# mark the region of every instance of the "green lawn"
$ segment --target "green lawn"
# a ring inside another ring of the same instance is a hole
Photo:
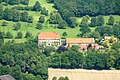
[[[8,23],[8,25],[6,26],[1,26],[2,22],[6,20],[0,20],[0,31],[4,31],[5,33],[9,31],[10,32],[11,32],[14,37],[17,35],[17,32],[22,32],[23,34],[23,38],[21,39],[15,39],[16,42],[23,42],[27,40],[24,38],[24,37],[26,33],[26,31],[27,31],[31,32],[33,37],[37,37],[37,34],[40,32],[58,32],[61,36],[62,38],[62,33],[65,32],[67,32],[67,38],[75,38],[77,34],[81,33],[80,32],[79,29],[80,29],[79,27],[73,28],[66,27],[68,28],[66,29],[57,29],[53,27],[57,25],[53,25],[45,22],[43,25],[43,29],[41,30],[39,30],[35,28],[39,18],[42,14],[39,13],[41,12],[28,11],[29,15],[33,16],[33,22],[32,24],[24,22],[20,22],[21,24],[21,29],[18,31],[14,31],[13,29],[13,25],[17,23],[11,21],[7,21]],[[45,7],[49,12],[50,13],[54,11],[58,11],[54,8],[53,9],[54,4],[48,3],[45,1],[47,0],[30,0],[29,5],[29,6],[33,6],[34,5],[36,1],[39,1],[42,7]],[[116,22],[120,21],[120,16],[116,15],[113,15],[114,19],[115,17],[115,22]],[[106,24],[108,21],[109,16],[104,16],[105,22]],[[80,23],[82,19],[82,17],[78,18],[76,18],[78,23]],[[10,8],[14,6],[9,5],[7,6],[5,6]],[[49,16],[46,16],[46,20],[49,19]],[[5,42],[9,40],[12,40],[10,39],[5,39]],[[95,28],[91,28],[91,29],[93,32]],[[90,19],[89,22],[90,24]]]
[[[31,32],[33,37],[36,37],[39,32],[52,32],[50,31],[54,32],[58,32],[62,37],[62,33],[66,31],[68,35],[67,37],[76,37],[76,36],[79,32],[80,34],[79,27],[73,28],[75,29],[70,28],[64,29],[56,29],[53,27],[55,26],[48,23],[46,25],[44,22],[43,26],[44,26],[42,30],[38,30],[35,28],[39,18],[42,14],[39,13],[41,12],[38,12],[28,11],[29,15],[33,16],[33,23],[31,24],[24,22],[20,22],[21,24],[21,29],[18,31],[14,31],[13,29],[13,25],[17,23],[11,21],[7,21],[8,23],[8,25],[6,26],[2,26],[0,25],[0,31],[4,31],[5,33],[9,31],[10,32],[11,32],[13,36],[14,34],[14,38],[17,34],[17,32],[22,32],[23,34],[23,38],[18,40],[16,39],[14,39],[18,41],[16,42],[21,42],[27,40],[24,38],[26,31],[30,31]],[[30,0],[29,5],[29,6],[33,6],[34,5],[36,1],[39,1],[42,7],[45,7],[49,12],[49,13],[54,11],[58,11],[54,8],[53,9],[54,4],[48,3],[44,0],[34,0]],[[6,21],[4,20],[0,20],[0,23],[1,25],[3,21]],[[10,7],[10,8],[14,6],[9,5],[5,7]],[[49,19],[49,16],[46,16],[46,20]],[[11,39],[9,39],[4,40],[7,41]],[[16,4],[15,6],[17,6]]]
[[[80,33],[79,28],[80,27],[72,28],[68,28],[67,26],[67,29],[55,29],[53,25],[48,24],[44,24],[44,26],[42,30],[39,30],[35,28],[38,20],[40,18],[38,17],[42,15],[41,14],[36,12],[29,11],[29,14],[33,16],[34,20],[33,24],[31,24],[24,22],[20,22],[22,26],[21,25],[21,29],[19,31],[14,31],[13,28],[13,26],[15,23],[16,22],[8,21],[7,20],[8,24],[7,26],[2,26],[0,25],[0,31],[8,32],[8,31],[12,33],[14,36],[15,37],[17,33],[18,32],[20,31],[21,32],[23,33],[23,37],[25,36],[26,31],[30,31],[31,32],[33,37],[37,37],[37,34],[40,32],[58,32],[62,37],[62,33],[66,31],[68,35],[66,36],[69,38],[75,38],[77,34],[79,34]],[[115,21],[115,22],[120,20],[120,16],[114,15]],[[106,23],[107,23],[109,16],[104,16],[105,22]],[[22,38],[22,39],[15,41],[18,42],[22,42],[26,40],[25,38]],[[5,20],[0,20],[0,24],[2,24],[2,22]],[[93,32],[95,28],[91,28],[91,29]],[[79,20],[81,20],[81,18],[76,19]],[[48,17],[49,16],[45,17],[48,18]]]
[[[21,24],[21,29],[18,31],[14,31],[13,29],[13,25],[16,23],[11,21],[8,22],[7,20],[8,24],[7,26],[2,26],[0,25],[0,30],[5,32],[9,32],[8,31],[12,33],[14,36],[15,37],[17,33],[17,32],[21,31],[23,34],[24,36],[26,32],[26,31],[30,31],[33,35],[34,36],[38,36],[36,35],[40,32],[48,32],[52,31],[53,32],[58,32],[61,36],[62,34],[62,33],[66,31],[68,35],[68,37],[76,37],[76,36],[79,32],[80,34],[79,27],[73,28],[61,29],[57,29],[53,27],[55,26],[50,26],[50,25],[47,27],[43,27],[43,29],[41,30],[39,30],[35,28],[36,26],[36,24],[35,23],[31,24],[26,23],[24,22],[20,22]],[[5,20],[0,20],[0,24],[2,24],[2,22]]]

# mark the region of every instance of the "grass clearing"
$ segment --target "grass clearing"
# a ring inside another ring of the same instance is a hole
[[[21,29],[17,31],[14,31],[13,29],[13,25],[17,23],[11,21],[7,21],[8,23],[8,25],[6,26],[2,26],[0,25],[0,31],[6,32],[5,33],[9,31],[10,32],[11,32],[14,37],[13,39],[14,39],[18,32],[22,32],[23,34],[23,38],[17,41],[20,42],[21,40],[21,42],[25,41],[25,38],[24,38],[27,31],[31,32],[33,37],[37,37],[37,34],[41,32],[58,32],[61,36],[62,37],[63,32],[67,32],[67,37],[70,38],[75,38],[78,33],[80,33],[79,28],[80,27],[73,28],[69,28],[69,27],[66,29],[60,29],[56,28],[55,30],[54,26],[52,26],[48,25],[47,27],[43,27],[43,29],[41,30],[39,30],[35,28],[36,26],[37,21],[35,24],[35,22],[32,24],[31,24],[24,22],[20,22],[21,24]],[[4,20],[0,20],[0,23],[1,25],[3,21],[6,21]],[[10,39],[5,40],[7,41]],[[17,40],[16,38],[15,40]]]
[[[21,29],[18,31],[14,31],[13,29],[13,25],[17,23],[11,21],[7,21],[8,23],[8,25],[6,26],[1,26],[2,22],[6,20],[0,20],[0,31],[4,31],[5,33],[9,31],[10,32],[11,32],[14,37],[16,36],[18,32],[22,32],[23,34],[23,38],[21,39],[15,39],[16,42],[22,42],[27,40],[24,38],[24,37],[27,31],[31,32],[33,37],[37,37],[37,34],[40,32],[56,32],[60,34],[62,38],[62,36],[63,32],[67,32],[67,38],[76,38],[77,34],[78,34],[82,33],[79,31],[80,27],[72,28],[67,27],[66,29],[58,29],[53,27],[57,25],[49,24],[49,22],[46,22],[49,18],[49,16],[45,16],[46,18],[45,24],[44,22],[43,27],[43,29],[41,30],[39,30],[35,28],[37,23],[38,23],[39,17],[43,15],[39,13],[41,12],[27,11],[29,14],[29,15],[33,16],[33,22],[32,24],[24,22],[20,22],[21,24]],[[30,1],[28,6],[32,6],[34,5],[36,1],[39,1],[42,7],[45,7],[49,12],[50,13],[54,11],[58,11],[53,7],[55,5],[52,3],[47,3],[46,0],[29,0]],[[116,15],[113,15],[114,19],[115,17],[115,22],[119,22],[120,20],[120,16]],[[78,17],[80,18],[76,18],[78,24],[80,24],[80,23],[82,19],[82,17]],[[105,22],[106,24],[108,21],[109,16],[104,16]],[[3,8],[7,7],[11,8],[15,6],[18,6],[16,5],[10,5],[6,6]],[[94,31],[95,27],[90,29],[92,30],[90,31]],[[5,41],[12,40],[10,39],[6,39]],[[19,5],[22,6],[26,6],[24,5]],[[89,22],[90,24],[90,19]],[[20,11],[21,13],[21,10]]]
[[[13,29],[13,25],[17,23],[11,21],[7,21],[8,23],[8,25],[6,26],[2,26],[0,25],[0,31],[8,32],[8,31],[12,33],[13,36],[14,34],[14,38],[16,36],[18,32],[22,32],[23,34],[23,38],[17,41],[18,42],[22,42],[26,40],[24,37],[27,31],[31,32],[33,37],[37,37],[37,34],[40,32],[58,32],[61,36],[62,37],[63,32],[67,32],[67,38],[76,38],[77,36],[77,34],[82,33],[78,30],[81,29],[79,27],[73,28],[66,27],[68,28],[66,29],[60,29],[56,28],[55,30],[54,26],[56,26],[48,23],[47,24],[43,24],[44,26],[42,30],[39,30],[35,28],[38,20],[39,18],[42,14],[38,13],[39,12],[28,11],[31,16],[32,14],[34,21],[33,19],[33,23],[32,24],[24,22],[20,22],[21,24],[21,29],[18,31],[14,31]],[[115,21],[116,22],[120,21],[120,16],[116,15],[114,15]],[[105,22],[106,23],[107,23],[109,16],[104,16]],[[77,18],[78,21],[81,21],[82,18]],[[6,21],[4,20],[0,20],[0,23],[1,25],[3,21]],[[90,29],[92,30],[90,31],[94,31],[95,27]],[[46,16],[46,19],[50,18],[48,17],[50,16]]]

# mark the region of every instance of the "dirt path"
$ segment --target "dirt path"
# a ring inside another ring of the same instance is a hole
[[[55,76],[59,78],[61,76],[66,77],[64,76],[68,76],[70,80],[120,80],[120,70],[101,70],[99,71],[95,70],[91,70],[77,69],[67,69],[69,70],[61,69],[54,69],[50,68],[48,69],[49,79],[47,80],[53,80],[51,79]]]

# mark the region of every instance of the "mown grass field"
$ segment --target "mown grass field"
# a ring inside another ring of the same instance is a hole
[[[58,29],[53,27],[56,25],[52,25],[48,23],[47,24],[45,20],[45,23],[43,25],[43,29],[41,30],[39,30],[35,28],[39,18],[42,14],[39,13],[41,12],[38,12],[28,11],[29,15],[33,16],[33,23],[31,24],[32,23],[20,22],[21,24],[21,29],[18,31],[14,31],[13,29],[13,25],[17,23],[11,21],[7,21],[8,23],[8,25],[6,26],[1,26],[2,22],[6,20],[0,20],[0,31],[9,32],[7,31],[11,32],[14,37],[17,35],[17,32],[22,32],[23,34],[23,38],[21,39],[15,39],[16,42],[23,42],[27,40],[24,38],[24,37],[26,33],[26,31],[27,31],[31,32],[33,37],[37,37],[37,34],[40,32],[51,32],[49,31],[58,32],[62,37],[63,32],[67,32],[67,37],[69,38],[73,38],[77,37],[76,35],[82,32],[79,31],[80,28],[78,27],[74,28],[70,28],[68,27],[65,29]],[[48,3],[47,4],[46,0],[31,0],[30,1],[28,6],[32,6],[34,5],[36,1],[39,1],[42,7],[45,7],[49,12],[50,13],[54,11],[58,11],[54,8],[53,9],[54,4]],[[116,15],[113,15],[115,19],[115,23],[116,22],[120,21],[120,16]],[[104,16],[105,22],[106,23],[107,23],[109,16]],[[82,18],[80,17],[81,18],[77,18],[77,22],[80,23]],[[9,5],[7,6],[5,6],[10,8],[14,6]],[[49,19],[49,16],[46,16],[46,20]],[[91,29],[93,32],[95,28],[91,28]],[[10,40],[8,39],[4,40],[6,41]]]
[[[50,68],[48,69],[48,73],[49,77],[48,80],[52,80],[53,77],[57,77],[58,80],[60,77],[66,77],[66,75],[69,79],[70,80],[119,80],[120,78],[120,71],[118,70],[93,70],[79,69],[58,69]]]

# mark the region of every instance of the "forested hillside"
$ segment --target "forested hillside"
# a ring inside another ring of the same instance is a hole
[[[94,36],[92,32],[95,32],[99,29],[95,30],[100,26],[108,26],[107,29],[112,28],[109,26],[117,26],[119,23],[120,16],[119,15],[120,12],[119,7],[119,0],[113,1],[115,0],[110,1],[104,0],[99,1],[95,0],[91,1],[75,0],[74,1],[70,0],[71,1],[63,0],[64,1],[58,0],[24,0],[1,0],[0,11],[0,20],[1,26],[0,24],[0,29],[4,34],[5,41],[15,39],[16,42],[23,42],[25,41],[29,38],[35,38],[39,32],[46,32],[50,31],[57,32],[63,37],[61,38],[70,37],[74,38],[77,37],[90,37],[87,33],[91,33],[93,37]],[[111,29],[114,30],[109,33],[107,31],[106,34],[113,35],[114,35],[118,37],[119,33],[116,33],[115,29]],[[67,35],[68,36],[63,36],[64,34],[62,33],[66,33]],[[99,34],[100,33],[101,35],[100,29],[97,33]],[[112,19],[112,23],[111,21]],[[71,32],[72,30],[72,34]]]
[[[114,68],[112,69],[120,69],[120,47],[119,45],[120,43],[115,43],[110,50],[106,50],[106,52],[104,52],[100,50],[97,51],[91,48],[89,48],[89,50],[85,52],[81,52],[79,51],[79,47],[77,46],[72,46],[71,48],[67,49],[67,50],[63,48],[59,49],[58,48],[58,52],[56,54],[49,57],[49,66],[55,68],[71,69],[81,68],[84,69],[94,69],[99,70],[110,69]],[[61,51],[64,50],[66,51]]]
[[[36,39],[28,41],[27,42],[18,44],[14,43],[14,41],[10,42],[7,42],[5,45],[3,44],[4,40],[2,35],[0,34],[0,56],[0,75],[4,75],[8,74],[12,75],[15,79],[20,80],[47,80],[48,76],[48,67],[58,68],[69,69],[81,68],[88,69],[94,69],[98,70],[109,69],[120,69],[120,43],[114,43],[111,47],[111,49],[107,49],[105,53],[100,50],[97,51],[89,47],[89,50],[86,52],[80,52],[78,46],[72,46],[72,47],[67,49],[64,47],[59,47],[56,51],[53,47],[47,46],[49,47],[43,47],[41,46],[38,48]]]
[[[120,0],[0,0],[0,75],[4,75],[9,74],[15,78],[17,80],[47,80],[48,76],[48,67],[56,68],[75,69],[75,68],[94,69],[100,70],[107,69],[120,69],[120,13]],[[68,48],[65,47],[65,39],[68,38],[94,38],[96,43],[103,46],[104,48],[105,49],[96,50],[92,49],[90,45],[88,48],[88,51],[83,52],[78,49],[80,49],[79,47],[74,45]],[[61,40],[63,44],[63,45],[60,46],[56,48],[53,46],[45,46],[45,47],[42,45],[38,47],[38,41],[37,37],[39,32],[55,32],[59,34],[60,34]],[[107,41],[104,43],[101,42],[104,37],[105,36],[109,36],[111,37],[110,41]],[[117,37],[118,41],[118,42],[114,43],[113,39]]]
[[[33,41],[28,41],[24,43],[19,44],[15,44],[14,41],[10,42],[8,42],[4,45],[1,43],[0,48],[0,75],[6,75],[8,74],[12,76],[17,80],[47,80],[48,76],[48,65],[46,60],[44,59],[46,58],[44,54],[42,54],[38,48],[36,40],[31,40]],[[5,41],[1,39],[0,38],[0,42],[1,42]],[[0,32],[0,37],[2,36]]]
[[[76,17],[74,16],[78,17],[86,15],[92,16],[101,15],[108,15],[113,14],[120,15],[120,8],[119,10],[120,5],[120,1],[118,0],[54,0],[55,8],[59,10],[63,17],[63,18],[67,19],[65,18],[72,17]]]
[[[120,5],[120,0],[53,0],[55,1],[50,1],[53,2],[55,4],[55,8],[58,9],[60,13],[65,20],[69,22],[70,17],[78,17],[87,15],[91,16],[104,15],[112,15],[110,14],[120,15],[120,7],[119,9]]]

